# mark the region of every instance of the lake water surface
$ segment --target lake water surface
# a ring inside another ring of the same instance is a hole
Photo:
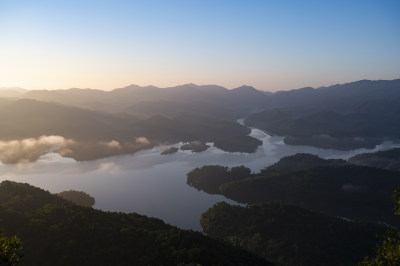
[[[323,158],[338,158],[347,159],[359,153],[371,152],[397,146],[391,143],[386,143],[379,145],[373,150],[361,149],[350,151],[329,150],[306,146],[292,146],[284,144],[282,137],[270,136],[257,129],[252,129],[251,136],[263,140],[263,144],[254,154],[236,153],[228,153],[214,147],[200,153],[192,153],[188,151],[181,151],[168,155],[159,155],[167,147],[159,147],[148,150],[141,151],[131,155],[116,156],[94,161],[80,162],[51,153],[42,156],[37,162],[11,165],[4,165],[0,163],[0,181],[9,180],[28,183],[54,193],[72,189],[87,192],[97,200],[94,208],[110,211],[133,212],[162,219],[168,223],[185,229],[202,230],[199,221],[200,215],[217,202],[224,201],[232,204],[236,203],[219,195],[210,195],[186,185],[186,174],[193,169],[204,165],[215,164],[231,167],[244,164],[255,172],[278,161],[282,157],[299,153],[308,153],[315,154]],[[177,147],[181,144],[171,145]]]

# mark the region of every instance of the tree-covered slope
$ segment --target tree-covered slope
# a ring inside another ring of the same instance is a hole
[[[330,215],[379,222],[385,222],[396,226],[400,225],[400,219],[393,214],[393,204],[391,198],[394,189],[400,185],[400,172],[392,171],[369,167],[350,165],[340,160],[324,160],[312,155],[300,154],[283,158],[278,163],[266,168],[258,174],[247,174],[234,178],[229,174],[229,170],[219,166],[206,166],[192,170],[187,176],[187,184],[208,192],[222,194],[228,198],[242,203],[255,204],[269,201],[278,200]],[[283,166],[290,164],[287,168]]]
[[[25,256],[22,261],[22,265],[182,265],[191,263],[206,265],[269,265],[266,261],[247,252],[221,241],[209,238],[198,232],[182,230],[164,223],[160,220],[132,213],[130,214],[105,212],[75,205],[55,195],[29,185],[5,181],[0,184],[0,226],[7,235],[17,235],[23,242]]]
[[[220,194],[221,190],[220,186],[226,183],[237,181],[250,177],[268,175],[276,173],[283,173],[306,169],[318,166],[337,166],[344,165],[348,162],[340,159],[328,159],[330,160],[323,159],[315,155],[302,153],[299,153],[294,155],[281,158],[278,162],[261,170],[259,174],[252,174],[250,169],[242,165],[230,168],[217,165],[206,165],[199,168],[195,168],[191,172],[187,173],[187,184],[199,190],[203,190],[208,193],[213,194]]]
[[[317,213],[312,212],[302,208],[278,202],[271,202],[245,207],[233,206],[221,201],[201,215],[201,224],[206,234],[224,239],[255,252],[278,265],[354,265],[367,255],[372,255],[378,240],[375,235],[385,233],[385,227],[373,224],[351,222]]]
[[[353,164],[367,166],[380,168],[389,170],[393,170],[400,171],[400,148],[395,148],[397,149],[392,149],[383,151],[379,151],[374,153],[365,153],[357,155],[349,159],[348,161]]]
[[[72,202],[78,205],[88,207],[92,207],[95,203],[95,199],[88,194],[82,191],[70,190],[66,191],[63,191],[59,193],[55,194],[58,196],[64,199]]]
[[[280,200],[313,210],[336,216],[341,216],[353,219],[369,220],[379,222],[385,222],[395,225],[400,225],[400,220],[392,214],[393,206],[391,198],[394,188],[400,185],[400,173],[373,168],[357,166],[323,166],[314,168],[286,173],[253,177],[225,184],[220,187],[221,193],[231,199],[246,203],[260,203],[273,200]]]
[[[302,170],[318,166],[338,166],[345,165],[347,162],[341,159],[323,159],[315,155],[303,153],[298,153],[291,156],[287,156],[282,158],[277,162],[265,168],[260,171],[260,175],[273,173],[278,172],[278,173],[289,172],[293,171]]]

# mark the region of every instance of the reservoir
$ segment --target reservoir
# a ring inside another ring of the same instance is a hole
[[[370,150],[362,149],[347,151],[329,150],[306,146],[293,146],[284,144],[283,137],[269,135],[258,129],[253,128],[250,135],[263,141],[263,145],[254,153],[228,153],[212,146],[206,151],[199,153],[193,153],[189,151],[180,151],[167,155],[159,154],[168,147],[156,147],[149,150],[145,150],[129,155],[116,156],[94,161],[78,162],[69,158],[64,158],[54,153],[48,153],[35,162],[10,165],[0,164],[0,181],[7,180],[26,183],[39,187],[54,193],[72,189],[87,192],[97,200],[94,208],[106,211],[133,212],[161,219],[168,223],[184,229],[202,230],[199,221],[200,215],[217,202],[225,201],[231,204],[238,204],[219,195],[211,195],[186,185],[186,174],[195,168],[205,165],[221,165],[230,167],[241,165],[245,165],[255,172],[280,160],[280,158],[298,153],[311,153],[326,159],[337,158],[347,159],[359,153],[371,152],[400,146],[389,142],[381,144]],[[169,146],[179,147],[181,143]]]

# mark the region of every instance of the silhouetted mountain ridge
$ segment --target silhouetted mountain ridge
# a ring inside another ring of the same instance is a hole
[[[196,114],[208,114],[209,110],[213,110],[212,115],[222,118],[236,119],[244,115],[250,110],[260,110],[267,102],[267,98],[265,94],[251,87],[246,86],[231,90],[215,85],[207,85],[201,86],[193,84],[186,84],[178,86],[166,88],[160,88],[153,86],[142,87],[137,85],[132,85],[110,91],[105,91],[86,89],[75,89],[48,91],[40,90],[27,92],[21,97],[45,101],[52,101],[84,108],[97,109],[102,107],[102,111],[117,112],[126,111],[132,114],[138,113],[142,115],[148,114],[153,115],[157,112],[161,114],[167,114],[174,115],[189,111]],[[159,104],[165,107],[160,109]]]
[[[270,95],[270,101],[268,107],[287,108],[301,107],[314,108],[320,108],[332,110],[339,112],[353,112],[353,107],[368,101],[385,100],[400,100],[400,79],[396,79],[394,80],[362,80],[343,84],[339,84],[326,87],[321,87],[316,89],[309,87],[288,91],[280,91]]]
[[[275,93],[268,96],[270,101],[264,111],[250,115],[245,121],[246,125],[262,129],[274,134],[284,136],[285,144],[298,145],[309,145],[324,148],[346,150],[361,148],[372,148],[386,140],[400,141],[400,79],[388,81],[373,81],[365,80],[315,89],[307,87],[302,89]]]

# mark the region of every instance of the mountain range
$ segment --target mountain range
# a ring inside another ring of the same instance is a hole
[[[90,89],[40,90],[25,91],[20,89],[15,89],[16,97],[0,97],[0,141],[9,141],[33,138],[37,139],[43,136],[59,136],[72,141],[76,144],[64,148],[63,156],[69,156],[79,160],[90,160],[113,155],[131,153],[152,146],[194,141],[214,142],[215,146],[229,152],[255,152],[262,142],[249,136],[250,129],[235,122],[240,118],[245,118],[245,124],[250,127],[256,127],[277,135],[283,136],[286,144],[316,146],[322,148],[340,149],[371,148],[387,140],[396,141],[400,139],[400,79],[388,81],[373,81],[365,80],[339,85],[317,88],[304,88],[296,90],[267,93],[248,86],[244,86],[229,90],[220,86],[212,85],[201,86],[189,84],[167,88],[160,88],[152,86],[144,87],[133,85],[108,91]],[[41,155],[39,151],[37,156],[29,157],[31,161]],[[19,160],[14,158],[5,162],[15,162]],[[113,142],[112,149],[107,143]],[[137,139],[142,140],[138,146]]]
[[[200,86],[193,84],[188,84],[179,86],[167,88],[160,88],[152,86],[140,87],[142,86],[132,85],[122,88],[115,89],[111,91],[105,91],[89,89],[48,90],[39,90],[29,91],[21,97],[40,101],[55,102],[96,110],[111,112],[123,112],[144,117],[160,114],[171,116],[182,113],[205,114],[223,118],[236,119],[243,117],[246,113],[262,110],[267,101],[267,95],[249,86],[244,86],[231,90],[219,86],[213,85]]]

